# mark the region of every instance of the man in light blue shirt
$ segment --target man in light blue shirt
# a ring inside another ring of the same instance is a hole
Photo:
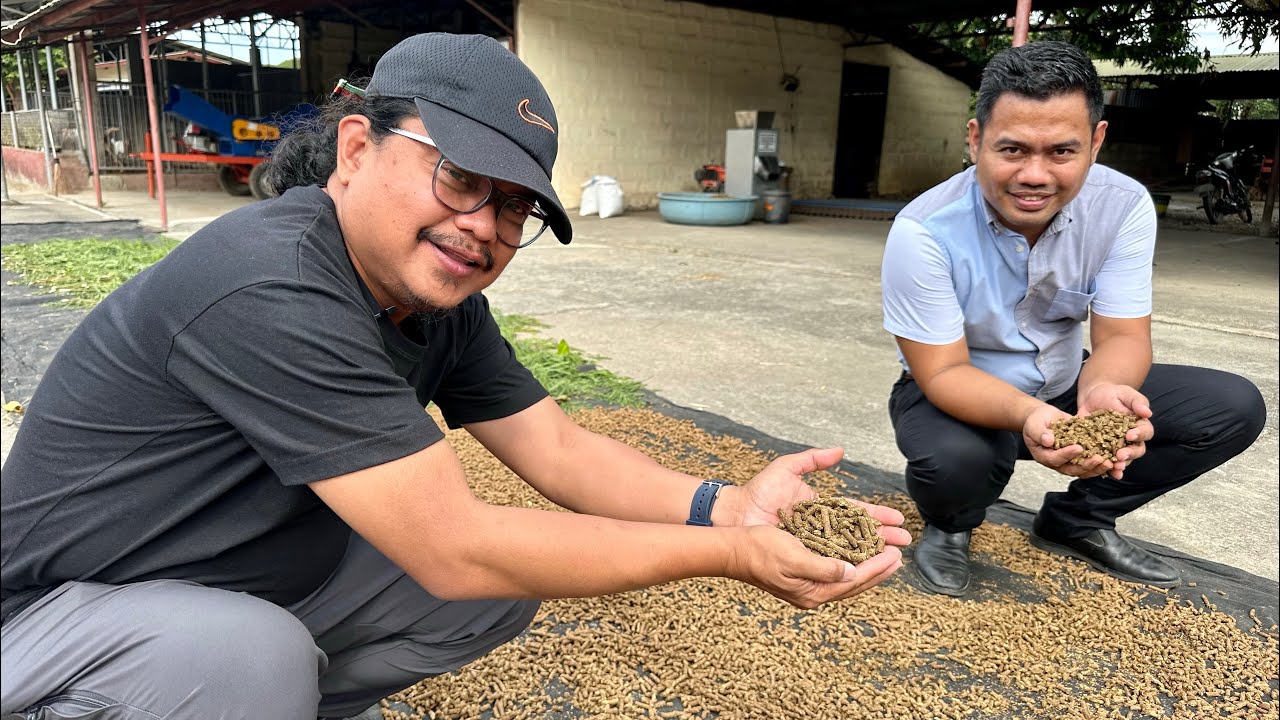
[[[899,214],[889,234],[882,269],[884,327],[896,337],[904,372],[891,393],[889,409],[899,447],[907,459],[906,484],[927,525],[915,553],[914,570],[925,589],[958,597],[969,589],[969,537],[1006,485],[1017,459],[1032,459],[1074,479],[1065,492],[1048,493],[1033,526],[1032,542],[1043,549],[1075,557],[1124,580],[1168,587],[1180,582],[1174,567],[1115,533],[1115,519],[1215,468],[1246,449],[1261,432],[1266,413],[1260,391],[1244,378],[1215,370],[1152,364],[1150,325],[1156,219],[1152,201],[1142,184],[1094,162],[1105,136],[1100,85],[1092,61],[1069,43],[1040,42],[1006,50],[991,60],[985,71],[968,137],[974,166],[921,195]],[[1053,449],[1051,422],[1106,409],[1140,417],[1114,461],[1097,456],[1073,465],[1081,446]],[[1082,322],[1089,319],[1091,355],[1084,352]]]

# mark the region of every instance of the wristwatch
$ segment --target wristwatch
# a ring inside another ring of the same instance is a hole
[[[712,526],[710,518],[712,509],[721,489],[725,486],[733,483],[722,480],[709,479],[703,481],[695,491],[691,504],[689,517],[685,524],[690,525],[708,527]]]

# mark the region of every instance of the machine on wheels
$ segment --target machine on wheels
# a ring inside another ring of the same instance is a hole
[[[272,195],[265,181],[271,148],[288,130],[317,112],[316,108],[309,104],[298,105],[286,113],[258,120],[225,113],[194,93],[180,86],[170,86],[168,101],[162,109],[188,122],[181,140],[190,152],[178,153],[160,153],[158,161],[212,163],[218,165],[218,183],[230,195],[251,195],[260,200]],[[156,191],[151,186],[155,156],[151,151],[151,141],[149,135],[144,143],[148,151],[130,154],[147,162],[150,195]]]

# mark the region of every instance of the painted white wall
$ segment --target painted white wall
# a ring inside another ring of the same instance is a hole
[[[849,48],[843,53],[846,61],[889,67],[889,85],[877,191],[881,195],[894,196],[915,194],[940,182],[963,169],[970,87],[894,46],[882,44]]]
[[[657,192],[697,189],[692,174],[702,163],[723,162],[725,131],[735,126],[734,110],[753,109],[775,110],[774,127],[782,128],[780,158],[794,169],[791,187],[798,197],[828,197],[831,190],[845,31],[837,27],[711,7],[695,3],[658,0],[520,0],[517,6],[517,52],[542,80],[554,102],[560,123],[560,152],[553,183],[567,207],[578,205],[582,183],[594,174],[616,176],[624,189],[628,207],[655,207]],[[790,95],[779,86],[784,71],[779,56],[779,40],[787,72],[797,72],[802,84]]]

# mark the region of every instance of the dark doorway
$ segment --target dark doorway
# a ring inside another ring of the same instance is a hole
[[[844,62],[843,67],[841,97],[834,172],[833,193],[837,198],[864,198],[873,196],[878,178],[887,102],[889,75],[889,67]]]

